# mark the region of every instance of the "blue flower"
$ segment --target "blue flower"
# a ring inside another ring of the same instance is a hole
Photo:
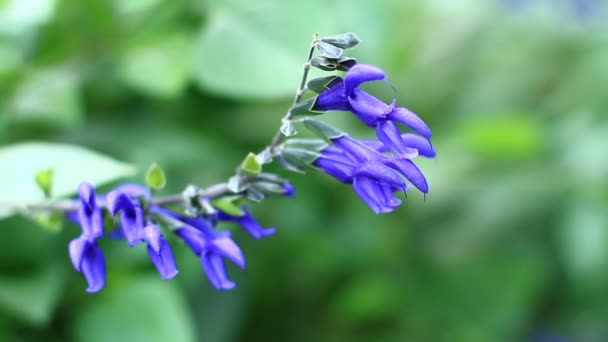
[[[151,221],[144,227],[144,213],[138,201],[133,198],[137,195],[146,195],[146,192],[140,192],[140,187],[124,186],[109,193],[107,197],[107,203],[109,211],[114,215],[121,211],[121,222],[122,232],[131,247],[144,240],[147,244],[147,249],[150,258],[160,274],[162,279],[170,279],[176,276],[178,272],[175,263],[174,257],[170,246],[160,231],[160,228]]]
[[[153,210],[158,214],[166,216],[178,221],[182,225],[175,232],[191,249],[200,259],[203,268],[207,277],[213,286],[218,289],[227,290],[234,288],[236,284],[228,278],[224,261],[225,258],[231,261],[244,270],[246,263],[241,250],[235,242],[231,239],[230,232],[226,231],[218,232],[213,229],[214,222],[202,216],[196,218],[184,217],[164,208],[157,207]]]
[[[82,182],[79,187],[79,201],[78,218],[82,231],[82,236],[71,241],[69,245],[69,252],[72,263],[76,270],[82,273],[88,285],[86,292],[92,293],[100,291],[105,285],[106,272],[105,259],[102,251],[97,245],[97,239],[103,235],[103,215],[101,207],[98,206],[94,186],[86,182]]]
[[[375,66],[363,64],[357,64],[347,72],[343,80],[339,80],[333,83],[330,88],[319,94],[313,106],[313,110],[322,111],[333,110],[350,111],[368,126],[375,127],[378,138],[396,153],[405,153],[406,144],[400,138],[400,133],[396,123],[401,123],[428,139],[432,136],[431,131],[424,121],[414,113],[405,108],[397,107],[395,101],[388,105],[370,94],[358,88],[362,83],[386,79],[385,72]]]
[[[419,150],[406,145],[407,154],[384,155],[380,151],[386,148],[381,141],[374,149],[371,143],[354,139],[345,135],[332,140],[333,146],[328,147],[321,151],[321,156],[313,164],[342,182],[353,185],[353,189],[361,199],[365,203],[376,213],[386,213],[392,211],[401,204],[401,200],[395,197],[394,193],[398,191],[406,191],[409,187],[402,177],[406,179],[423,193],[427,193],[429,189],[425,176],[411,160],[419,154]],[[431,145],[427,142],[429,146],[419,144],[424,154],[435,155]],[[412,140],[418,144],[419,140],[408,136],[407,140]]]
[[[222,211],[219,211],[217,218],[222,221],[229,221],[238,223],[244,229],[252,236],[256,239],[272,235],[276,232],[276,228],[273,227],[269,228],[265,228],[255,219],[247,208],[243,205],[242,210],[244,211],[244,215],[240,216],[233,216],[229,214]]]

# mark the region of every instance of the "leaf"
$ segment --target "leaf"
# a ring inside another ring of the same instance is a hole
[[[0,176],[0,218],[14,214],[17,207],[44,199],[43,195],[32,178],[41,169],[50,167],[55,170],[54,185],[54,196],[65,196],[75,193],[81,181],[88,181],[98,186],[133,174],[135,170],[131,165],[123,163],[93,151],[80,147],[66,144],[38,142],[30,142],[5,146],[0,149]]]
[[[178,96],[185,90],[190,77],[192,62],[192,51],[193,39],[190,35],[178,33],[164,37],[160,37],[155,40],[134,46],[120,59],[120,76],[125,83],[134,89],[144,94],[161,98],[174,98]]]
[[[166,177],[163,169],[157,164],[153,163],[149,168],[147,172],[145,177],[147,185],[156,190],[160,190],[164,188],[166,184]]]
[[[320,53],[325,57],[329,58],[336,59],[342,56],[343,50],[340,48],[330,44],[321,41],[316,44],[316,46]]]
[[[212,206],[213,206],[228,214],[232,216],[242,216],[246,214],[241,207],[234,202],[241,200],[241,196],[230,196],[228,197],[222,197],[211,201]]]
[[[52,185],[54,173],[54,170],[51,168],[47,168],[49,169],[42,170],[38,172],[35,176],[35,180],[37,184],[43,192],[45,196],[47,198],[51,197]]]
[[[163,282],[158,276],[138,276],[127,279],[121,284],[115,283],[94,296],[87,297],[87,306],[81,306],[80,310],[74,314],[74,324],[71,324],[74,341],[99,342],[111,342],[124,340],[133,341],[160,342],[170,341],[191,342],[196,341],[194,326],[188,308],[180,291],[174,282]]]
[[[325,1],[313,0],[306,2],[286,2],[278,0],[261,0],[251,7],[247,1],[216,1],[209,13],[209,22],[201,32],[196,55],[195,79],[201,87],[214,93],[233,98],[267,99],[291,96],[300,79],[303,65],[310,47],[309,43],[315,30],[319,32],[334,32],[338,23],[333,19],[334,13]],[[314,30],[310,24],[311,18],[315,18]],[[267,10],[270,8],[282,10]]]
[[[249,176],[254,176],[258,174],[262,171],[262,165],[257,161],[256,156],[255,154],[251,153],[249,153],[241,165],[241,169],[244,173],[245,174]]]
[[[43,325],[49,322],[53,315],[54,309],[59,300],[65,277],[61,269],[52,265],[48,265],[43,268],[30,273],[23,274],[18,277],[0,276],[0,308],[11,313],[17,317],[34,325]]]
[[[10,104],[11,117],[16,120],[27,122],[42,122],[58,126],[72,126],[81,122],[83,111],[79,90],[79,76],[72,65],[38,70],[29,73],[17,87]]]

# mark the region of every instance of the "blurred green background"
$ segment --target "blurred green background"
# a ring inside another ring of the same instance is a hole
[[[256,242],[242,231],[234,230],[248,260],[247,271],[228,268],[238,285],[232,292],[215,291],[206,280],[195,255],[173,241],[180,274],[175,281],[162,282],[141,246],[131,249],[118,241],[101,242],[108,259],[108,287],[99,294],[87,295],[84,281],[68,262],[67,243],[80,233],[77,225],[68,225],[59,233],[50,233],[24,217],[0,220],[0,341],[202,341],[211,342],[234,341],[562,341],[550,337],[567,337],[572,341],[608,341],[608,23],[604,1],[388,0],[384,1],[182,0],[0,0],[0,146],[31,140],[78,144],[138,166],[140,177],[151,162],[158,162],[169,175],[167,193],[180,191],[188,182],[204,185],[225,180],[248,151],[259,151],[275,132],[297,86],[311,35],[355,31],[364,42],[353,51],[360,62],[379,65],[386,70],[400,104],[417,112],[433,128],[438,159],[418,161],[432,187],[425,204],[421,195],[413,192],[395,214],[376,216],[346,187],[321,172],[290,176],[298,190],[296,199],[275,199],[251,207],[263,225],[279,227],[277,235]],[[348,113],[329,113],[326,118],[359,138],[375,135]],[[15,165],[0,165],[0,178],[19,171]],[[85,165],[76,173],[75,182],[88,178]],[[394,93],[379,86],[376,93],[388,100]],[[595,3],[581,10],[580,3]]]

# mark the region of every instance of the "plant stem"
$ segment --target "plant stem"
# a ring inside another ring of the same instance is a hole
[[[311,66],[310,62],[313,56],[318,40],[318,34],[314,34],[306,63],[304,64],[302,78],[298,89],[295,95],[294,100],[291,106],[287,112],[281,122],[286,122],[292,119],[292,111],[295,106],[299,103],[302,97],[306,90],[306,84]],[[279,128],[271,143],[268,147],[269,151],[273,153],[275,149],[281,141],[283,134]]]

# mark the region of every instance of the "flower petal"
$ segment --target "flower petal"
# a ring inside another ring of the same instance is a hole
[[[398,173],[389,167],[379,162],[369,162],[358,168],[354,173],[354,178],[361,177],[367,177],[373,179],[377,182],[389,185],[399,189],[406,189],[406,182],[402,179]]]
[[[273,227],[269,228],[265,228],[256,220],[248,209],[244,205],[242,208],[245,214],[241,216],[233,216],[221,211],[218,214],[218,218],[219,220],[236,222],[252,236],[256,239],[272,235],[276,232],[276,228]]]
[[[397,207],[387,204],[385,190],[382,185],[371,178],[367,177],[355,177],[353,183],[353,188],[361,200],[369,206],[376,214],[392,212]]]
[[[328,158],[321,156],[312,164],[320,168],[327,173],[337,179],[341,182],[346,183],[351,183],[354,166],[335,160],[331,158]]]
[[[237,244],[232,240],[228,232],[222,234],[218,234],[218,237],[215,238],[212,243],[214,252],[227,258],[233,262],[241,268],[245,268],[246,262],[241,250]]]
[[[207,241],[204,234],[199,230],[189,226],[184,226],[184,227],[176,230],[175,233],[192,249],[195,254],[200,255],[207,245]]]
[[[377,159],[382,156],[375,151],[369,148],[364,144],[350,137],[350,136],[345,135],[335,139],[331,141],[345,153],[349,158],[355,162],[363,162]]]
[[[203,268],[207,277],[214,287],[218,289],[228,290],[234,288],[237,284],[230,280],[229,281],[226,271],[224,263],[221,256],[209,251],[205,251],[207,252],[202,253],[200,257]]]
[[[333,110],[346,111],[350,111],[350,106],[347,98],[344,94],[344,86],[343,82],[339,82],[334,85],[330,88],[323,92],[318,95],[313,105],[312,109],[318,111],[326,111]]]
[[[364,123],[369,126],[375,126],[379,120],[385,119],[385,113],[389,106],[369,93],[359,89],[355,89],[348,100],[352,109],[352,113],[360,119]]]
[[[380,80],[384,80],[386,77],[386,75],[383,70],[382,70],[376,66],[365,64],[357,64],[350,68],[347,72],[344,79],[345,90],[345,95],[350,96],[354,89],[364,82]]]
[[[411,160],[402,158],[391,159],[391,160],[387,162],[387,165],[396,170],[400,172],[417,188],[424,193],[428,193],[429,189],[428,184],[425,177],[421,171]]]
[[[162,279],[166,280],[174,278],[178,273],[178,271],[175,264],[175,260],[170,246],[167,241],[164,237],[160,236],[159,243],[159,247],[157,252],[149,243],[147,247],[148,254],[151,260],[160,274]]]
[[[418,151],[414,149],[408,147],[404,140],[403,141],[401,133],[395,123],[391,121],[385,121],[380,123],[379,123],[376,130],[379,140],[393,152],[399,155],[399,156],[411,159],[418,155]]]
[[[161,243],[161,239],[162,237],[159,226],[154,224],[150,224],[145,226],[143,230],[143,238],[156,254],[160,253]]]
[[[142,197],[146,199],[150,199],[152,195],[151,190],[147,187],[140,184],[134,183],[124,183],[115,188],[114,191],[121,192],[125,194],[129,197],[134,199],[138,197]]]
[[[82,261],[84,257],[84,254],[89,243],[89,241],[85,237],[81,236],[80,237],[72,240],[69,245],[69,253],[71,261],[75,269],[80,272],[81,268]]]
[[[430,129],[422,119],[413,112],[401,107],[397,107],[387,115],[388,120],[393,120],[403,124],[425,137],[425,138],[430,139],[432,135],[432,133]]]
[[[433,158],[437,155],[432,145],[429,140],[420,136],[416,134],[410,133],[405,133],[401,136],[407,147],[413,148],[418,150],[419,155],[430,158]]]
[[[81,265],[81,271],[88,284],[87,292],[92,293],[100,291],[105,285],[106,269],[105,262],[105,258],[100,248],[95,243],[89,243],[84,254]]]

